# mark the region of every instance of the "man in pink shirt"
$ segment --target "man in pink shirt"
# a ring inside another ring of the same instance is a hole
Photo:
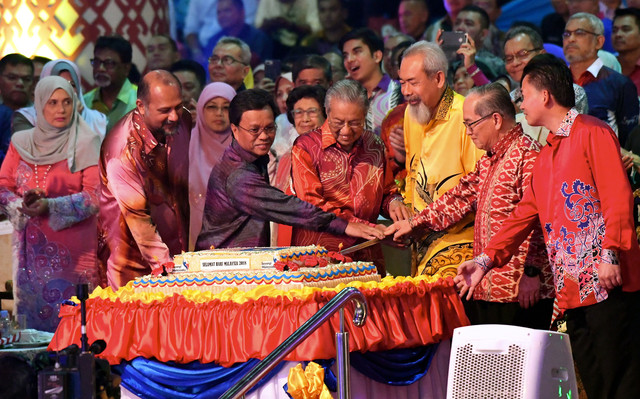
[[[188,112],[183,111],[180,82],[168,71],[156,70],[144,76],[138,90],[138,97],[135,109],[127,114],[107,135],[102,145],[100,159],[101,191],[99,221],[101,236],[100,259],[107,264],[107,275],[110,286],[116,289],[137,277],[151,273],[158,274],[163,271],[163,264],[170,261],[173,255],[187,249],[189,217],[188,198],[188,156],[191,122]]]

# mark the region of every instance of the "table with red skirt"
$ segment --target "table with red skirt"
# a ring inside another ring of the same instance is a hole
[[[233,288],[217,294],[199,291],[184,291],[180,294],[144,293],[134,292],[131,283],[115,292],[110,289],[96,289],[86,302],[88,342],[105,339],[107,348],[98,356],[108,361],[122,378],[123,397],[156,398],[214,398],[220,396],[337,294],[345,285],[334,288],[307,288],[282,291],[264,285],[246,293]],[[451,339],[454,329],[469,324],[451,278],[422,276],[418,277],[386,277],[380,282],[353,282],[346,285],[358,288],[366,297],[369,317],[361,328],[352,323],[353,305],[345,307],[351,363],[351,390],[353,398],[440,398],[445,396]],[[339,330],[339,317],[337,313],[296,348],[267,376],[260,381],[246,397],[289,398],[285,391],[289,369],[297,364],[314,361],[324,367],[324,381],[329,389],[335,389],[335,335]],[[80,305],[64,305],[60,312],[61,321],[48,350],[61,350],[74,343],[80,345],[81,327]]]

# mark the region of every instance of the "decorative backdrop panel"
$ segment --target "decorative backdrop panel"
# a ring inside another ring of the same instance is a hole
[[[0,6],[0,56],[15,52],[28,56],[39,55],[54,59],[61,58],[70,59],[78,64],[86,81],[92,86],[93,80],[89,61],[93,55],[93,44],[100,35],[119,34],[132,43],[133,51],[133,61],[141,72],[145,67],[144,50],[146,42],[153,34],[169,32],[168,0],[92,0],[88,1],[66,0],[3,0]]]

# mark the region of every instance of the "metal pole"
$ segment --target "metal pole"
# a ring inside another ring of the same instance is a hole
[[[240,398],[263,377],[271,370],[305,339],[310,335],[336,312],[344,306],[346,302],[351,301],[355,302],[355,308],[353,320],[354,325],[359,327],[363,325],[366,319],[367,313],[366,299],[362,293],[355,287],[347,287],[342,290],[273,351],[253,368],[241,379],[221,396],[220,399]]]
[[[340,318],[340,332],[336,334],[336,354],[338,373],[337,381],[338,391],[338,399],[350,399],[350,378],[349,373],[350,369],[349,352],[349,333],[345,331],[344,316],[344,308],[341,308],[339,312]]]

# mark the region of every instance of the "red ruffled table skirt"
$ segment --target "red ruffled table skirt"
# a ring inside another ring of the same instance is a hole
[[[331,289],[307,288],[285,292],[262,287],[247,293],[231,289],[219,294],[190,291],[170,296],[159,294],[134,294],[130,285],[115,292],[97,288],[87,301],[87,332],[89,343],[101,338],[107,342],[107,347],[100,356],[113,364],[139,357],[154,358],[162,362],[174,361],[184,363],[197,360],[203,363],[215,362],[225,367],[254,358],[263,359],[342,289],[344,285]],[[349,283],[361,290],[366,298],[369,312],[366,323],[360,329],[352,324],[353,306],[347,306],[345,314],[349,333],[351,351],[378,351],[427,345],[451,338],[454,328],[470,324],[450,277],[446,279],[420,276],[415,278],[401,277],[387,277],[381,282]],[[339,331],[339,318],[337,313],[285,358],[290,361],[334,358],[336,351],[334,334]],[[48,350],[60,350],[74,343],[80,345],[80,306],[64,305],[60,312],[61,321]]]

